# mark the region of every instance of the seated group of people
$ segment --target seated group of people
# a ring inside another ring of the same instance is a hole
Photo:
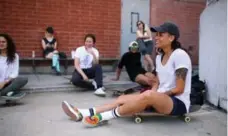
[[[151,54],[143,49],[149,47],[148,41],[142,41],[145,43],[136,42],[146,38],[142,35],[137,37],[137,40],[130,43],[129,46],[129,51],[123,55],[119,63],[115,80],[119,79],[123,65],[125,67],[130,79],[142,85],[150,86],[150,89],[140,93],[125,95],[118,97],[115,101],[101,106],[88,108],[89,109],[81,109],[73,106],[66,101],[62,102],[63,111],[71,118],[76,121],[81,121],[87,125],[92,126],[96,126],[105,121],[119,117],[132,115],[136,113],[144,111],[147,108],[154,108],[159,113],[170,115],[182,115],[189,112],[190,102],[191,78],[192,67],[190,57],[181,47],[181,45],[178,41],[179,35],[180,37],[179,29],[176,25],[170,22],[166,22],[158,27],[151,27],[150,30],[156,34],[155,38],[156,48],[158,48],[158,54],[156,57],[155,66],[150,62],[151,71],[142,67],[141,60],[141,54],[143,54],[146,61],[150,60],[144,55]],[[77,48],[74,58],[74,65],[75,69],[72,76],[71,82],[75,85],[80,86],[90,79],[94,79],[90,84],[93,89],[95,89],[95,95],[103,96],[106,94],[103,85],[102,72],[102,68],[99,64],[99,52],[95,47],[96,39],[93,34],[87,34],[84,39],[84,45]],[[0,91],[2,96],[5,95],[9,96],[17,92],[19,88],[25,85],[29,81],[25,78],[18,78],[19,60],[13,40],[6,34],[0,34]],[[57,43],[52,36],[48,35],[53,33],[53,29],[47,28],[46,38],[42,39],[42,43],[45,57],[53,59],[52,67],[59,73],[59,63],[54,60],[58,60]],[[142,25],[138,22],[138,26]]]
[[[62,102],[62,108],[66,115],[70,117],[73,121],[81,121],[87,126],[93,127],[102,124],[107,121],[115,118],[133,115],[140,112],[153,108],[157,112],[162,114],[178,116],[179,115],[183,115],[189,112],[190,104],[191,79],[192,67],[191,60],[187,52],[182,49],[181,45],[178,41],[180,35],[178,27],[174,24],[170,22],[166,22],[158,27],[152,27],[150,28],[152,32],[156,33],[155,38],[155,43],[157,48],[158,53],[156,57],[155,68],[153,68],[153,72],[148,72],[142,68],[140,60],[140,53],[138,52],[138,48],[140,51],[141,45],[137,42],[132,42],[129,47],[129,52],[125,53],[121,59],[118,67],[116,80],[120,78],[119,77],[122,67],[125,66],[131,80],[146,85],[150,85],[151,89],[137,93],[119,96],[117,99],[109,103],[100,106],[87,108],[79,108],[65,101]]]

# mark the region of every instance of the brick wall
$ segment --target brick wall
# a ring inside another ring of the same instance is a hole
[[[0,33],[4,32],[8,33],[12,36],[15,41],[18,51],[21,57],[30,57],[32,53],[32,49],[36,51],[36,56],[42,56],[41,40],[44,34],[44,31],[47,26],[53,26],[55,30],[58,42],[59,50],[66,52],[69,56],[71,50],[84,43],[83,38],[86,33],[92,33],[96,34],[97,38],[97,43],[96,45],[99,50],[102,57],[115,57],[119,55],[120,41],[120,27],[121,21],[120,0],[113,0],[109,1],[101,0],[36,0],[0,0],[0,19],[1,17],[0,26]]]
[[[197,2],[185,0],[151,0],[151,17],[150,19],[151,25],[158,25],[164,22],[165,21],[170,21],[174,22],[179,26],[181,35],[180,40],[184,48],[188,49],[190,45],[191,46],[193,47],[192,58],[193,64],[198,64],[198,60],[199,40],[199,23],[200,15],[203,10],[205,7],[205,2],[199,1],[201,2]]]

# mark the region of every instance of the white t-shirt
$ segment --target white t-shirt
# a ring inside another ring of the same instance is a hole
[[[161,56],[163,55],[157,55],[156,60],[156,70],[160,84],[159,85],[158,92],[162,92],[163,93],[172,89],[176,87],[176,78],[175,71],[180,68],[187,68],[188,70],[186,77],[185,84],[184,92],[182,94],[174,96],[177,98],[182,101],[185,105],[187,110],[187,112],[189,112],[190,102],[191,83],[191,79],[192,67],[191,61],[189,56],[184,50],[180,49],[177,49],[173,51],[166,64],[164,65],[162,65],[161,60]]]
[[[92,62],[94,58],[93,59],[93,55],[88,52],[87,51],[85,47],[86,46],[80,46],[82,47],[78,47],[76,50],[76,51],[74,55],[76,56],[73,56],[79,59],[80,67],[80,68],[85,69],[91,68],[92,66]],[[93,52],[94,52],[96,57],[99,58],[99,53],[97,49],[92,47]]]
[[[19,58],[18,54],[15,54],[15,59],[12,63],[8,64],[7,63],[7,57],[1,56],[0,57],[0,82],[2,82],[9,79],[10,78],[16,78],[18,76],[19,70]]]

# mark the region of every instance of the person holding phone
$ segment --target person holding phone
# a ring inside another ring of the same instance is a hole
[[[85,45],[77,48],[74,55],[74,65],[75,69],[73,73],[71,81],[74,85],[83,87],[82,86],[85,82],[83,81],[89,81],[89,78],[94,79],[91,84],[96,91],[95,90],[94,94],[100,96],[105,96],[106,94],[104,90],[103,84],[103,80],[102,73],[103,75],[102,68],[99,64],[99,53],[97,49],[94,46],[96,42],[96,40],[95,35],[91,34],[87,34],[84,39]]]
[[[16,48],[14,43],[11,37],[7,34],[0,34],[0,76],[0,92],[1,96],[14,96],[14,95],[19,93],[21,88],[27,84],[28,80],[27,78],[23,77],[18,77],[19,71],[19,57],[17,53],[16,52]]]

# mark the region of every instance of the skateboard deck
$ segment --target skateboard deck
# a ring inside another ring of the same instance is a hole
[[[190,105],[189,113],[183,115],[177,116],[167,115],[159,113],[158,113],[155,111],[147,111],[139,113],[137,113],[133,116],[134,118],[135,123],[141,123],[142,121],[142,117],[151,116],[165,116],[178,117],[183,120],[187,123],[191,121],[191,116],[190,118],[191,113],[193,113],[199,111],[201,109],[201,105],[192,105],[191,107]]]
[[[143,90],[148,89],[150,88],[139,85],[132,85],[134,86],[121,87],[123,88],[119,87],[121,88],[112,89],[113,92],[114,90],[113,95],[115,97],[117,97],[121,95],[132,94],[130,93],[145,91]]]
[[[26,94],[25,92],[21,92],[12,96],[1,96],[2,99],[5,100],[6,103],[4,103],[8,106],[15,105],[18,103],[16,102],[23,98]]]

